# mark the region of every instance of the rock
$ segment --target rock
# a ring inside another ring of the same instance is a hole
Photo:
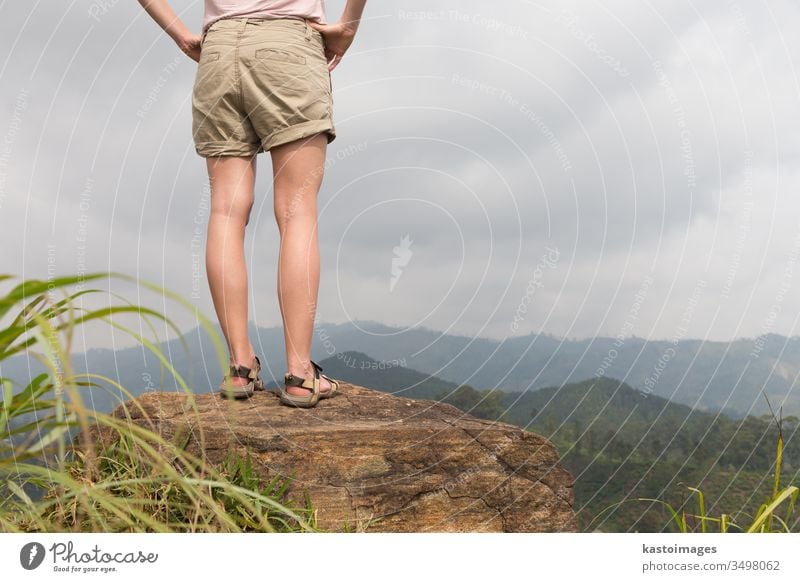
[[[248,449],[258,472],[266,481],[278,474],[295,476],[288,495],[299,503],[306,488],[317,512],[317,525],[322,529],[335,531],[406,532],[545,532],[578,531],[573,509],[573,477],[560,465],[557,451],[546,438],[511,425],[477,419],[448,404],[403,398],[343,382],[341,393],[311,409],[298,409],[280,405],[276,392],[258,392],[248,401],[228,401],[215,394],[194,395],[199,417],[191,409],[188,395],[182,393],[148,392],[137,398],[150,421],[129,404],[135,422],[168,437],[186,429],[186,425],[199,423],[204,431],[204,454],[213,464],[221,461],[231,446],[242,453]],[[193,437],[188,450],[198,453],[198,443]],[[123,416],[119,407],[114,416]]]

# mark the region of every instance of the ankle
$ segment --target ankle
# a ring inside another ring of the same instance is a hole
[[[242,366],[250,367],[255,361],[256,355],[253,350],[243,352],[247,355],[245,355],[244,359],[239,359],[237,355],[231,354],[229,362],[231,366],[244,365]]]
[[[289,364],[287,368],[287,373],[300,377],[306,378],[310,378],[314,376],[314,369],[309,359],[304,361],[300,360]]]

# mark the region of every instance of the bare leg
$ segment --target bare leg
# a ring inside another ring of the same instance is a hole
[[[274,208],[281,239],[278,272],[278,298],[284,326],[288,373],[307,378],[313,378],[313,368],[310,363],[310,354],[318,294],[320,265],[317,229],[317,197],[323,176],[327,142],[327,136],[321,133],[309,138],[305,138],[275,147],[270,150],[273,166],[274,188]],[[286,389],[288,393],[302,396],[309,394],[309,389],[293,386]],[[331,383],[321,378],[320,389],[323,393],[330,390]]]
[[[211,294],[218,319],[228,345],[231,365],[243,365],[251,368],[255,354],[248,335],[248,282],[244,251],[245,228],[254,200],[254,188],[256,169],[256,157],[243,157],[222,156],[207,158],[207,166],[211,187],[211,205],[206,253],[206,266]],[[233,385],[244,385],[249,381],[245,378],[233,377]]]

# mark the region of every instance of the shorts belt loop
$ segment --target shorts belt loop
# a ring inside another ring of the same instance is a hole
[[[312,36],[312,30],[309,24],[308,23],[307,19],[303,19],[304,26],[305,30],[305,34],[306,40],[310,41],[310,40]]]
[[[242,22],[240,30],[243,31],[245,30],[247,25],[248,19],[247,17],[243,17],[245,18],[241,18],[241,22]]]

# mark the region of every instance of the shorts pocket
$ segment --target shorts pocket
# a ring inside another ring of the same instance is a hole
[[[277,61],[283,63],[288,63],[302,65],[306,65],[306,60],[305,56],[297,54],[293,52],[276,48],[262,48],[255,51],[255,56],[258,61],[271,62]]]

